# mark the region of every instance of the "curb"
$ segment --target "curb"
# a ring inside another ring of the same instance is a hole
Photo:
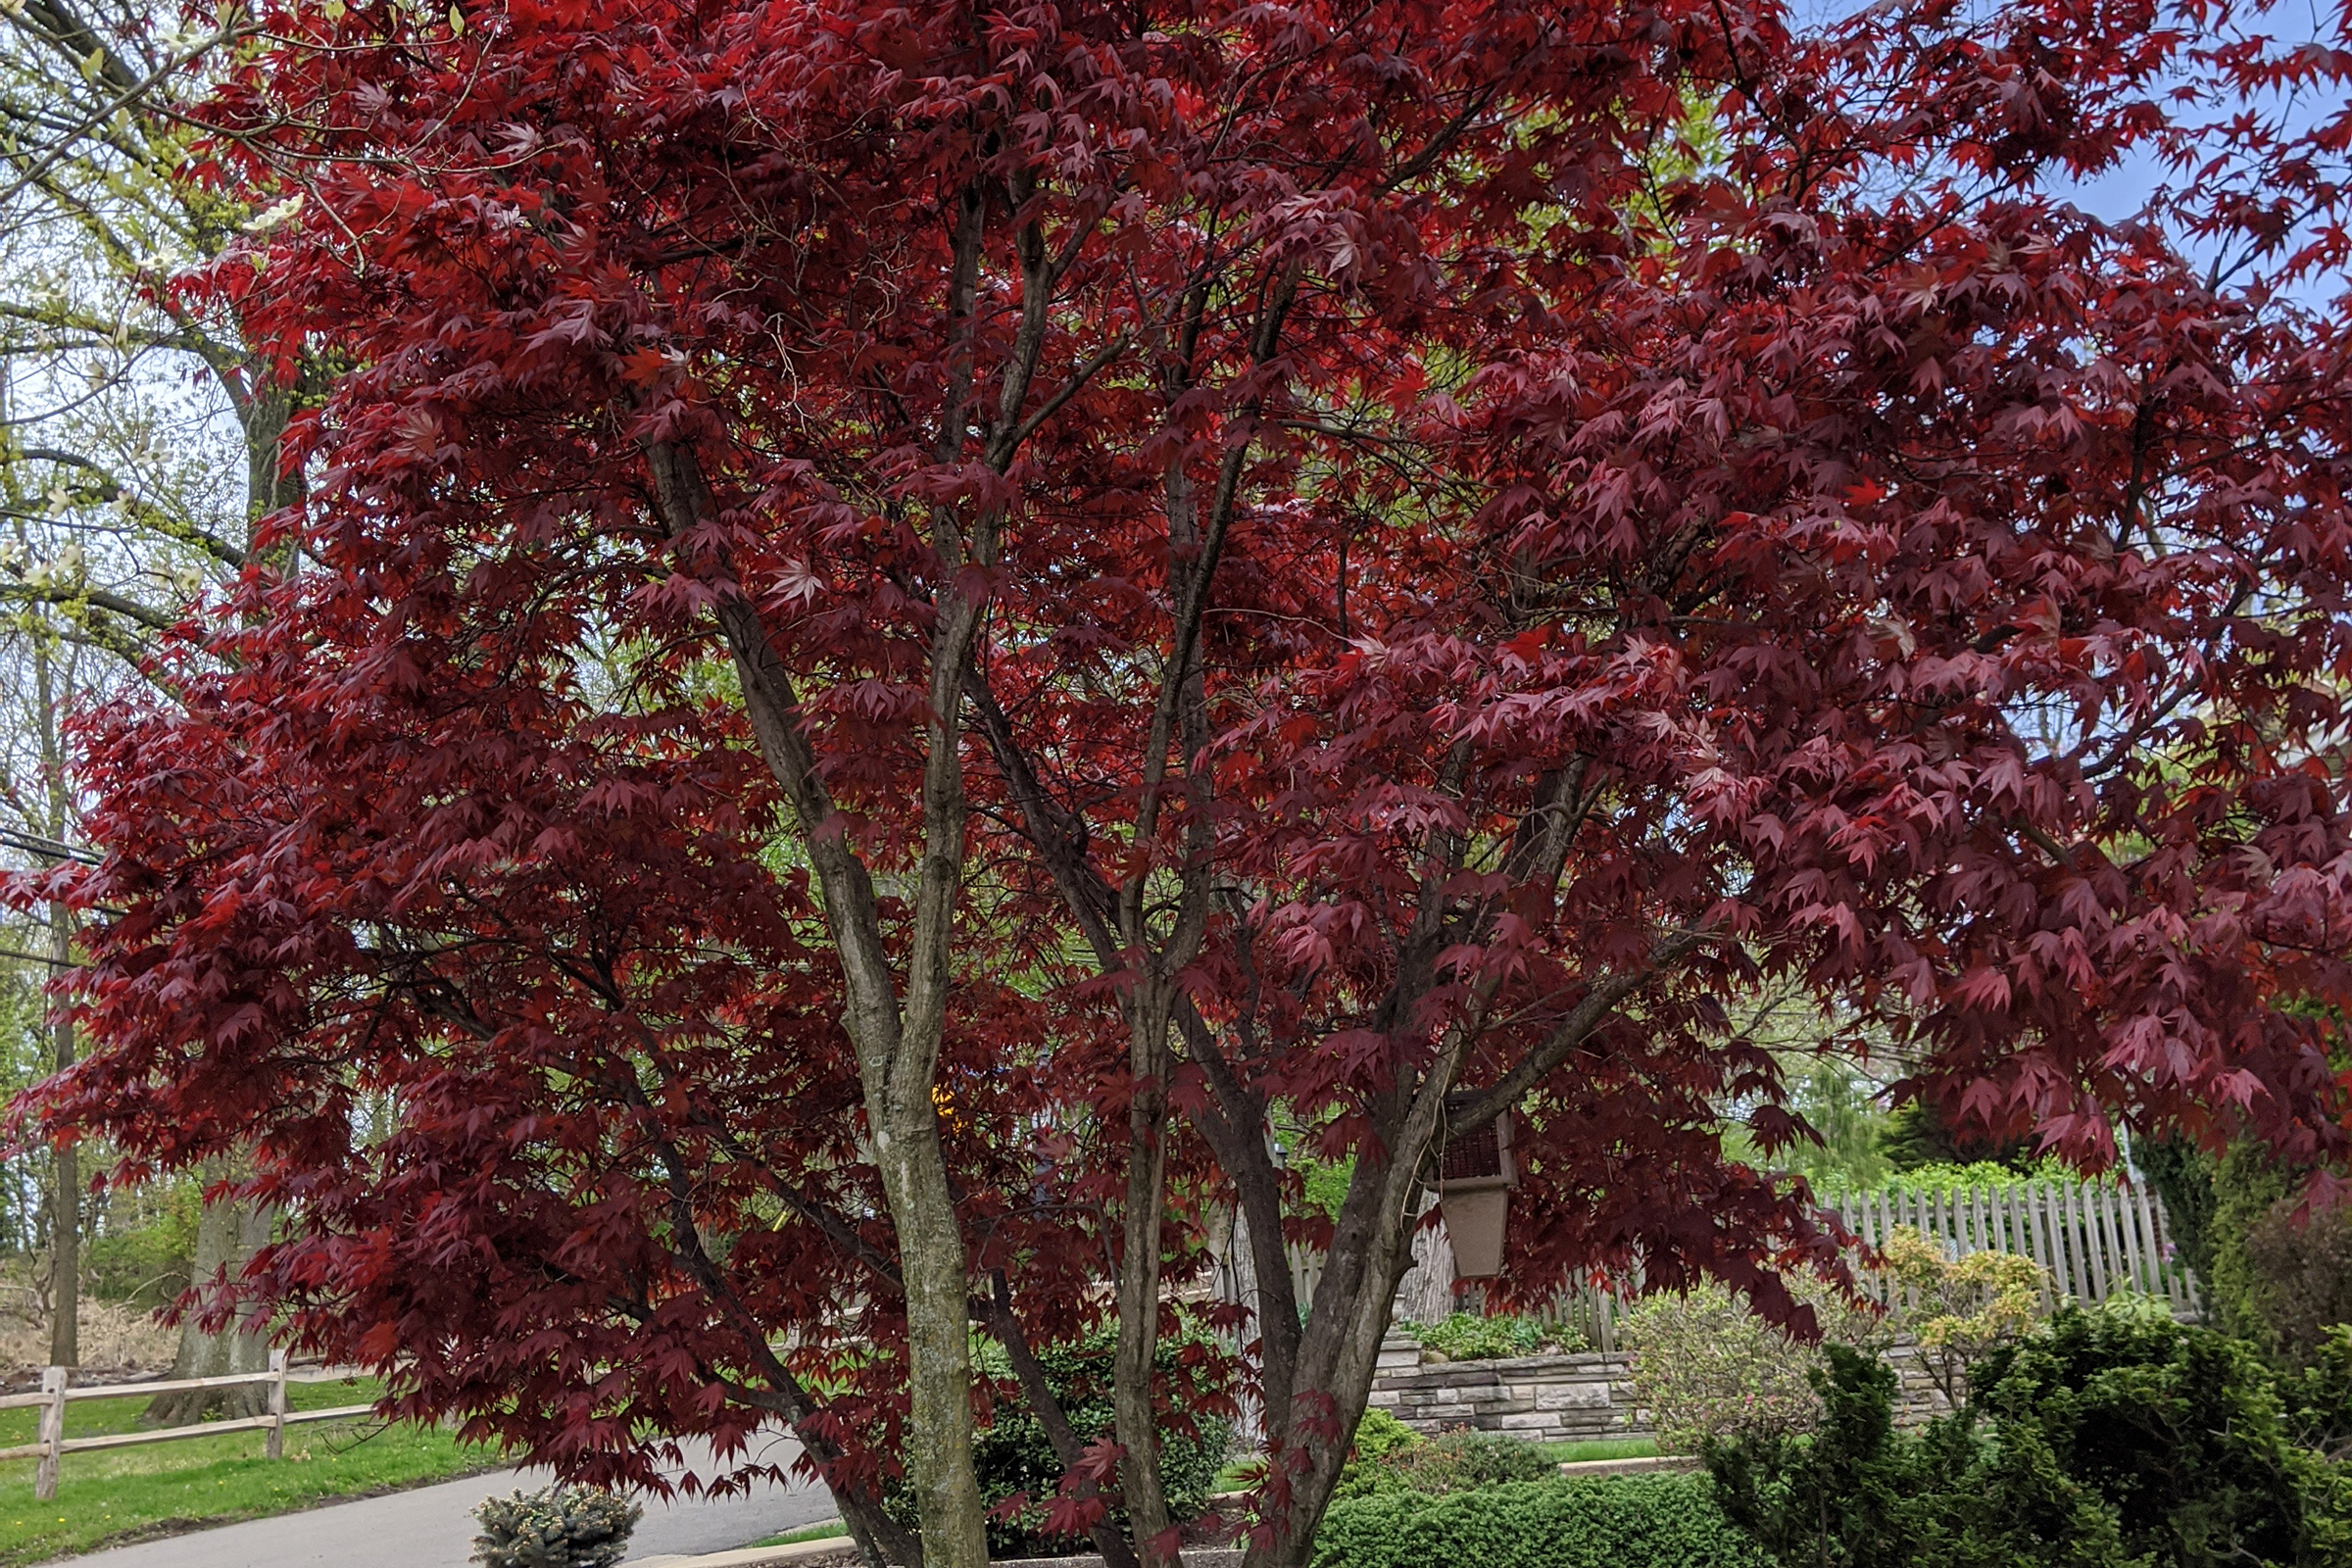
[[[668,1554],[632,1559],[620,1568],[777,1568],[840,1552],[852,1544],[847,1535],[769,1546],[757,1546],[700,1555]],[[1563,1477],[1624,1475],[1695,1470],[1700,1462],[1690,1455],[1654,1456],[1560,1463],[1557,1468]],[[1242,1553],[1235,1549],[1209,1547],[1185,1551],[1181,1559],[1186,1568],[1238,1568]],[[1093,1555],[1056,1558],[1017,1559],[992,1564],[992,1568],[1102,1568],[1102,1558]],[[1221,1497],[1239,1498],[1247,1494],[1220,1494]]]
[[[1659,1455],[1654,1456],[1559,1463],[1558,1470],[1563,1477],[1598,1476],[1694,1470],[1701,1463],[1696,1457],[1688,1455]]]
[[[665,1554],[633,1559],[622,1564],[620,1568],[774,1568],[838,1553],[855,1545],[851,1539],[845,1535],[780,1544],[746,1547],[703,1555]]]
[[[620,1568],[772,1568],[841,1551],[851,1546],[850,1538],[843,1536],[777,1545],[749,1547],[704,1555],[666,1554],[629,1560]],[[1180,1559],[1185,1568],[1239,1568],[1242,1554],[1237,1548],[1210,1548],[1186,1550]],[[1102,1568],[1102,1558],[1093,1554],[1071,1557],[1002,1560],[991,1564],[991,1568]]]

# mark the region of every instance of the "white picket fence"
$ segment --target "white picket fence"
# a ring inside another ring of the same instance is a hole
[[[2163,1203],[2144,1184],[2042,1180],[1948,1192],[1847,1195],[1834,1208],[1862,1242],[1877,1246],[1895,1228],[1914,1228],[1942,1243],[1951,1255],[1991,1250],[2030,1256],[2048,1273],[2050,1297],[2095,1303],[2128,1294],[2165,1299],[2176,1317],[2192,1321],[2202,1314],[2197,1283],[2176,1255]],[[1537,1314],[1545,1321],[1575,1328],[1595,1350],[1614,1351],[1619,1348],[1619,1325],[1636,1292],[1624,1287],[1586,1287],[1561,1294]],[[1398,1316],[1423,1319],[1441,1315],[1451,1301],[1451,1255],[1441,1231],[1416,1236],[1416,1265],[1399,1294]],[[1248,1302],[1255,1297],[1245,1251],[1220,1266],[1217,1290],[1223,1299]],[[1301,1304],[1309,1300],[1324,1266],[1321,1254],[1295,1247],[1290,1250],[1293,1280]]]
[[[42,1501],[54,1498],[63,1454],[199,1438],[252,1430],[266,1431],[266,1457],[282,1459],[284,1429],[301,1423],[356,1419],[373,1413],[372,1403],[297,1411],[288,1409],[287,1383],[336,1381],[345,1375],[340,1369],[324,1368],[290,1374],[284,1350],[272,1350],[269,1372],[73,1389],[69,1367],[47,1367],[41,1392],[0,1396],[0,1409],[37,1408],[40,1412],[37,1442],[0,1449],[0,1461],[36,1458],[35,1496]],[[150,1398],[166,1394],[267,1384],[268,1412],[260,1416],[68,1439],[64,1433],[66,1407],[73,1402],[113,1398]]]
[[[2177,1317],[2190,1320],[2202,1314],[2195,1281],[2177,1256],[2162,1200],[2142,1183],[2128,1188],[2112,1182],[2033,1181],[2000,1188],[1963,1189],[1939,1194],[1873,1194],[1845,1198],[1838,1207],[1847,1226],[1874,1245],[1895,1228],[1913,1228],[1942,1242],[1953,1255],[1985,1250],[2023,1254],[2036,1261],[2051,1277],[2050,1295],[2095,1304],[2124,1294],[2163,1298]]]

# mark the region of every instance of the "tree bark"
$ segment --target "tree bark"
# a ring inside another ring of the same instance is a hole
[[[50,1293],[51,1324],[50,1364],[69,1367],[78,1365],[80,1182],[76,1148],[70,1139],[55,1146],[49,1201],[51,1246]],[[52,839],[63,843],[72,829],[73,802],[67,779],[61,715],[74,688],[69,668],[61,691],[60,672],[53,663],[44,626],[34,634],[32,650],[39,749],[47,812],[46,830]],[[65,904],[52,900],[49,909],[49,969],[52,982],[64,974],[72,960],[73,915]],[[76,1053],[70,1004],[60,997],[53,1002],[49,1022],[54,1069],[61,1072],[74,1064]]]
[[[1130,1100],[1128,1163],[1122,1230],[1122,1262],[1117,1281],[1117,1334],[1113,1367],[1113,1428],[1122,1448],[1121,1481],[1136,1548],[1146,1565],[1174,1562],[1173,1527],[1159,1474],[1155,1410],[1152,1385],[1157,1345],[1167,1133],[1168,1007],[1162,984],[1140,983],[1130,1007],[1132,1087]]]
[[[179,1348],[172,1375],[174,1380],[267,1372],[270,1346],[267,1319],[248,1307],[219,1333],[206,1333],[194,1311],[183,1320]],[[225,1200],[206,1203],[199,1220],[191,1278],[200,1290],[222,1275],[233,1280],[249,1257],[268,1240],[269,1219],[248,1205]],[[266,1413],[267,1387],[256,1384],[226,1389],[190,1391],[161,1396],[150,1402],[141,1419],[158,1426],[190,1425],[217,1412],[230,1419]],[[225,1161],[207,1165],[203,1176],[209,1186],[233,1174]]]
[[[69,1140],[55,1148],[51,1211],[52,1260],[52,1329],[49,1360],[52,1365],[72,1367],[79,1365],[78,1343],[80,1184],[76,1147]],[[69,1005],[60,1001],[53,1009],[51,1026],[55,1069],[61,1072],[74,1065],[76,1056],[75,1034]],[[53,974],[62,973],[72,957],[72,926],[70,912],[61,902],[50,905],[50,957]]]

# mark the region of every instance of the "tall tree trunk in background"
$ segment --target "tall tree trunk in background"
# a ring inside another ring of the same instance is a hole
[[[68,1140],[53,1150],[52,1185],[48,1197],[51,1237],[51,1365],[78,1366],[80,1182],[76,1148]],[[66,841],[72,829],[72,800],[66,778],[61,714],[72,685],[69,671],[66,691],[60,691],[59,671],[52,659],[45,614],[31,646],[37,713],[39,753],[47,810],[46,832],[54,841]],[[70,1004],[60,998],[52,1004],[50,1023],[55,1068],[61,1071],[74,1064],[75,1040]],[[72,959],[73,919],[64,904],[50,903],[50,977],[62,974]]]
[[[53,1304],[50,1365],[78,1366],[79,1233],[80,1183],[76,1147],[66,1141],[55,1148],[51,1209]],[[55,1069],[62,1071],[72,1066],[76,1058],[75,1034],[69,1005],[60,1000],[53,1007],[51,1025]],[[54,974],[71,962],[73,933],[70,913],[63,904],[50,905],[50,958]]]
[[[280,449],[289,419],[303,397],[315,391],[310,370],[291,388],[260,380],[258,365],[247,363],[220,368],[241,425],[248,453],[247,556],[282,570],[290,566],[294,553],[286,547],[261,552],[258,527],[265,516],[302,501],[306,488],[301,471],[283,472]],[[209,1334],[195,1312],[183,1319],[172,1376],[175,1380],[267,1371],[269,1348],[268,1324],[242,1311],[234,1324]],[[270,1216],[232,1199],[206,1200],[200,1218],[190,1279],[201,1288],[224,1270],[231,1279],[269,1237]],[[162,1426],[192,1424],[217,1411],[230,1418],[265,1413],[266,1392],[257,1386],[162,1396],[150,1403],[143,1419]],[[232,1175],[232,1161],[209,1162],[203,1178],[208,1189]]]
[[[183,1323],[179,1348],[172,1376],[175,1380],[267,1372],[270,1347],[267,1319],[257,1313],[244,1312],[219,1333],[204,1333],[193,1313]],[[269,1218],[244,1204],[221,1201],[205,1204],[198,1224],[192,1278],[200,1288],[224,1273],[232,1279],[268,1238]],[[267,1388],[259,1384],[220,1390],[199,1390],[162,1396],[151,1401],[142,1419],[159,1426],[190,1425],[217,1411],[231,1418],[263,1414],[267,1403]],[[228,1161],[210,1162],[203,1173],[208,1187],[236,1174]]]

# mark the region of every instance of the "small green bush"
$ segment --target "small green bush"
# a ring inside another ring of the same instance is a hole
[[[1407,1492],[1335,1502],[1326,1514],[1311,1556],[1312,1568],[1766,1568],[1765,1559],[1725,1518],[1702,1476],[1655,1476],[1537,1480],[1443,1496]]]
[[[1399,1322],[1398,1327],[1413,1336],[1427,1349],[1438,1351],[1450,1360],[1479,1360],[1532,1356],[1545,1349],[1571,1354],[1587,1348],[1583,1336],[1571,1326],[1546,1324],[1533,1317],[1490,1316],[1460,1310],[1435,1323]]]
[[[1368,1406],[1359,1421],[1351,1442],[1350,1456],[1356,1460],[1377,1460],[1394,1451],[1423,1442],[1421,1436],[1388,1409]]]
[[[990,1422],[975,1438],[974,1456],[983,1499],[991,1510],[986,1526],[992,1557],[1046,1556],[1085,1545],[1085,1539],[1050,1534],[1045,1527],[1045,1505],[1058,1489],[1064,1470],[1042,1425],[1022,1398],[1004,1350],[992,1341],[975,1340],[975,1370],[995,1385],[997,1396]],[[1105,1328],[1080,1344],[1043,1347],[1037,1352],[1049,1386],[1082,1443],[1108,1433],[1113,1424],[1111,1394],[1114,1332]],[[1216,1477],[1231,1448],[1231,1427],[1221,1419],[1167,1417],[1160,1428],[1159,1477],[1171,1515],[1186,1522],[1204,1511]],[[1193,1340],[1162,1337],[1155,1359],[1155,1381],[1178,1410],[1198,1407],[1213,1395],[1199,1355],[1186,1355]],[[884,1486],[882,1501],[885,1513],[910,1529],[918,1524],[912,1490],[899,1477]]]
[[[1500,1434],[1460,1431],[1447,1432],[1433,1440],[1408,1442],[1366,1456],[1360,1427],[1355,1453],[1343,1470],[1333,1496],[1345,1498],[1410,1493],[1439,1495],[1556,1476],[1556,1464],[1540,1445]]]
[[[612,1568],[620,1562],[643,1508],[606,1491],[556,1485],[532,1494],[514,1493],[509,1498],[488,1498],[473,1510],[483,1532],[474,1539],[472,1560],[490,1568]]]

